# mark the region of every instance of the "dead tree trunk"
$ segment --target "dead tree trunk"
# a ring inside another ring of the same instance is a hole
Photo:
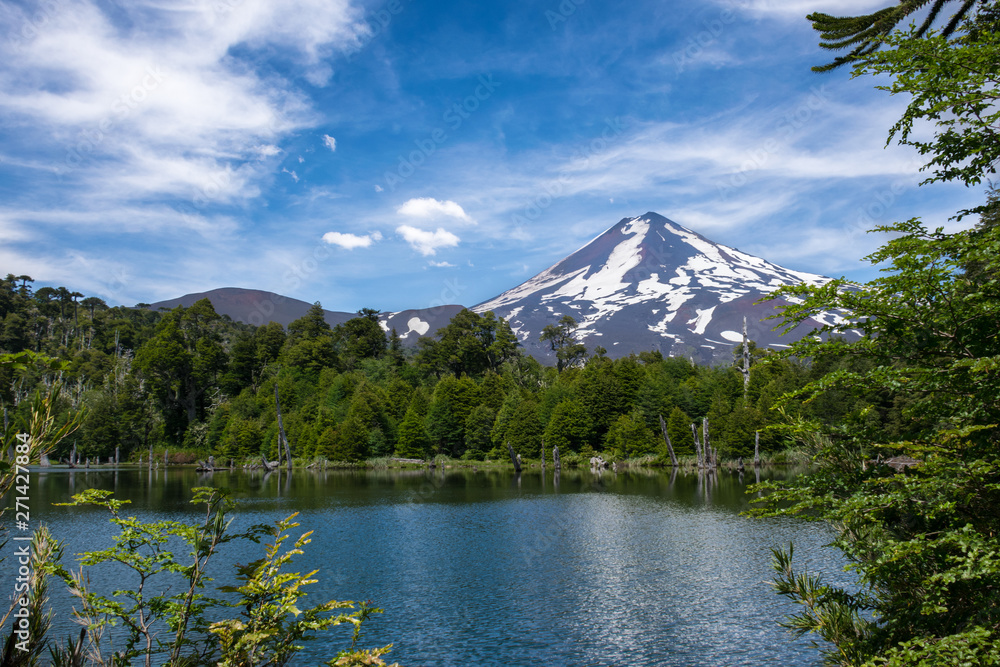
[[[165,450],[164,455],[164,464],[165,468],[168,464],[169,458],[169,450]]]
[[[744,383],[744,402],[747,399],[750,376],[749,367],[750,369],[750,360],[748,339],[747,332],[747,321],[746,316],[744,316],[743,323],[743,366],[742,371]]]
[[[755,443],[754,466],[756,468],[760,468],[761,464],[759,449],[759,431],[755,431]]]
[[[558,472],[561,467],[558,445],[553,448],[553,459],[554,469]]]
[[[283,427],[279,398],[277,380],[275,383],[275,398],[279,431],[279,446],[278,457],[280,466],[282,443],[284,447],[285,456],[288,470],[292,471],[292,461],[289,444],[285,433]]]
[[[545,461],[545,449],[544,440],[542,440],[541,449],[541,468],[544,470],[546,466]]]
[[[115,451],[115,453],[114,462],[116,466],[119,464],[119,459],[120,449],[117,445]]]
[[[269,472],[273,470],[277,466],[272,466],[270,462],[268,462],[265,455],[261,454],[262,460],[262,464],[265,470]]]
[[[706,468],[714,468],[715,464],[712,447],[710,447],[709,424],[708,418],[704,416],[702,425],[703,441],[703,447],[706,459]]]
[[[518,457],[515,454],[512,447],[508,441],[506,443],[509,453],[511,459],[515,469],[515,472],[521,472],[520,461]]]
[[[666,424],[661,414],[659,416],[659,420],[663,437],[665,441],[672,465],[674,468],[678,467],[678,462],[667,431]]]
[[[691,424],[697,460],[697,467],[702,469],[703,465],[702,447],[698,437],[696,424],[694,423]]]

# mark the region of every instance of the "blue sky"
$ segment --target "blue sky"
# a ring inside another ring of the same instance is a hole
[[[808,68],[825,61],[805,15],[813,10],[848,15],[877,8],[886,0],[708,0],[704,2],[568,0],[480,3],[420,0],[132,0],[128,2],[0,0],[0,269],[130,306],[228,285],[269,290],[347,312],[370,306],[385,311],[485,301],[553,264],[623,218],[653,210],[715,240],[797,270],[868,280],[876,273],[860,259],[880,243],[865,228],[915,215],[942,226],[955,211],[981,203],[984,192],[946,184],[918,187],[920,159],[912,149],[883,145],[904,104],[845,71],[817,75]]]

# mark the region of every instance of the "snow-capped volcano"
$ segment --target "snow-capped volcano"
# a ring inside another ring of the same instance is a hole
[[[749,337],[759,345],[785,346],[790,342],[771,330],[775,323],[765,320],[784,300],[755,305],[755,301],[784,284],[823,284],[831,279],[819,275],[786,269],[763,259],[714,242],[654,212],[621,221],[576,252],[522,284],[472,308],[479,313],[490,311],[508,320],[526,351],[537,357],[547,356],[547,347],[538,340],[542,328],[569,314],[580,324],[576,336],[592,352],[599,345],[607,349],[609,356],[618,357],[647,350],[660,350],[664,355],[689,356],[701,361],[730,359],[733,346],[742,340],[743,317],[747,317]],[[806,335],[813,326],[801,326],[795,334]]]

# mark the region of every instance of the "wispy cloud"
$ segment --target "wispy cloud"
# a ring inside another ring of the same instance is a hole
[[[260,2],[191,4],[167,9],[153,2],[123,4],[113,17],[94,1],[68,0],[56,4],[31,39],[5,40],[0,48],[0,110],[29,137],[58,157],[64,186],[78,187],[81,201],[98,194],[111,226],[117,223],[113,202],[155,196],[179,198],[198,208],[255,198],[281,152],[278,142],[290,132],[313,123],[316,116],[307,98],[289,81],[273,74],[260,74],[232,54],[237,46],[250,55],[261,49],[279,49],[307,71],[323,67],[323,56],[334,48],[347,48],[356,41],[356,13],[345,0],[296,0],[292,3]],[[16,25],[32,20],[30,14],[5,5],[8,18]]]
[[[324,134],[323,137],[323,142],[326,147],[332,152],[336,152],[337,144],[336,139],[332,136]]]

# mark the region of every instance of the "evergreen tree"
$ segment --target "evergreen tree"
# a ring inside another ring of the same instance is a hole
[[[464,432],[465,440],[465,457],[481,460],[492,447],[491,433],[494,425],[496,414],[491,408],[485,405],[477,405],[469,414],[466,420]]]
[[[424,458],[428,456],[430,449],[430,440],[424,426],[424,417],[412,406],[407,411],[405,416],[398,429],[398,435],[395,453],[399,458]]]
[[[387,351],[388,343],[385,332],[382,328],[378,316],[380,311],[368,308],[358,310],[358,316],[336,327],[333,332],[333,337],[348,368],[352,368],[361,360],[381,357]]]
[[[575,340],[575,332],[578,326],[576,319],[569,315],[564,315],[556,325],[545,325],[540,335],[540,341],[549,342],[552,351],[556,353],[557,361],[557,370],[560,372],[575,365],[586,356],[586,347]]]
[[[695,455],[693,437],[691,431],[691,425],[693,421],[687,414],[678,407],[674,407],[666,420],[667,426],[667,431],[676,455],[681,456]]]
[[[151,385],[163,408],[169,433],[180,443],[185,428],[202,415],[208,391],[215,385],[218,376],[224,369],[227,361],[218,331],[221,319],[207,299],[203,299],[186,309],[179,306],[164,317],[156,329],[156,335],[137,352],[135,361],[138,370]]]
[[[852,49],[847,55],[836,57],[832,62],[822,66],[812,67],[815,72],[827,71],[869,56],[874,53],[883,45],[890,34],[908,17],[930,5],[930,9],[913,35],[917,40],[928,34],[943,9],[952,0],[899,0],[897,4],[888,6],[866,15],[842,17],[816,12],[806,17],[821,35],[820,47],[830,50]],[[956,10],[942,27],[941,33],[945,38],[954,33],[965,19],[973,15],[978,9],[991,7],[991,3],[984,0],[963,0],[952,5]]]
[[[605,439],[605,447],[615,458],[635,458],[655,454],[660,447],[657,437],[646,425],[639,412],[635,410],[628,414],[621,415],[612,425]]]
[[[454,457],[460,457],[464,450],[464,430],[466,421],[478,398],[478,387],[467,376],[459,379],[449,376],[442,379],[437,385],[426,416],[426,427],[434,448],[439,453]]]
[[[567,400],[558,404],[553,411],[544,432],[544,438],[547,450],[557,445],[562,452],[579,452],[584,445],[591,443],[592,435],[592,422],[588,413],[581,403],[576,400]]]

